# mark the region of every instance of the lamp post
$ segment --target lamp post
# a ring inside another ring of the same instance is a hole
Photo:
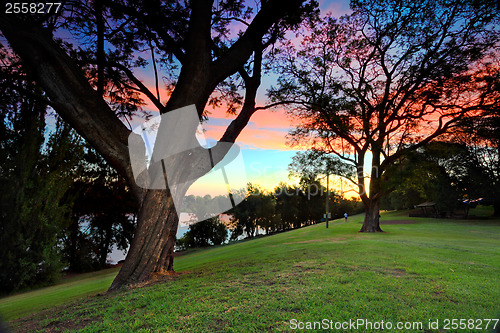
[[[329,173],[327,170],[327,187],[326,204],[326,212],[325,216],[326,222],[326,228],[328,228],[329,224]]]

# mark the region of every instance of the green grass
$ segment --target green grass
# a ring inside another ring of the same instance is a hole
[[[493,215],[494,210],[492,206],[477,205],[476,207],[469,210],[469,216],[484,217],[489,217]]]
[[[48,307],[52,307],[69,301],[78,298],[89,295],[94,295],[100,292],[106,292],[118,271],[117,267],[96,272],[84,274],[63,280],[60,284],[44,288],[7,297],[0,299],[0,313],[5,320],[10,320],[21,317]]]
[[[176,259],[174,268],[181,274],[154,285],[100,297],[87,297],[76,300],[69,300],[63,305],[38,312],[11,322],[13,327],[25,330],[46,330],[136,332],[241,332],[290,331],[290,319],[306,322],[327,320],[340,321],[362,318],[372,321],[402,321],[423,322],[425,329],[429,319],[441,321],[441,330],[428,329],[424,332],[443,332],[443,319],[499,318],[500,312],[500,220],[459,221],[411,218],[394,211],[382,214],[382,220],[403,220],[417,222],[413,224],[382,224],[384,234],[370,234],[358,233],[362,216],[351,216],[347,225],[336,220],[328,230],[321,224],[254,240],[192,252]],[[54,289],[65,284],[0,300],[0,310],[5,318],[15,318],[22,311],[28,313],[37,309],[23,309],[26,305],[38,303],[42,306],[53,305],[42,295],[58,292]],[[104,283],[93,292],[101,292],[111,282],[114,272],[110,271],[100,279],[96,276],[82,279],[72,287],[68,285],[56,299],[61,302],[72,291],[91,281]],[[348,329],[347,332],[380,332],[380,330]],[[462,332],[450,329],[445,332]]]

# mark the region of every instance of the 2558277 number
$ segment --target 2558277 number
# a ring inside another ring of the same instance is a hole
[[[5,4],[5,14],[17,14],[21,13],[26,14],[39,14],[58,13],[61,7],[61,3],[49,3],[51,2],[45,3],[16,3],[18,2],[11,3],[9,2]]]
[[[463,329],[476,330],[487,330],[491,328],[495,330],[498,323],[499,323],[499,319],[444,319],[444,324],[443,329],[446,330],[452,329],[454,330],[458,329],[465,330]]]

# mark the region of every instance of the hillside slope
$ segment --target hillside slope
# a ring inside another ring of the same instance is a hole
[[[152,285],[107,296],[90,297],[25,317],[11,323],[19,331],[42,329],[50,331],[83,329],[89,332],[100,331],[225,332],[256,332],[276,330],[289,331],[293,326],[326,319],[334,323],[362,318],[372,322],[421,322],[427,332],[439,331],[426,328],[430,320],[438,321],[442,330],[446,319],[479,319],[498,318],[500,314],[500,291],[499,286],[500,266],[500,221],[452,221],[409,218],[397,213],[383,214],[383,234],[366,234],[358,233],[362,216],[351,217],[349,223],[334,222],[327,230],[324,223],[271,236],[224,246],[196,251],[176,259],[175,268],[178,273]],[[343,331],[381,331],[352,327]]]

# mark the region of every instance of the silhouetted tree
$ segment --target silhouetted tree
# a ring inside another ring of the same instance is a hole
[[[471,195],[477,198],[481,197],[486,199],[486,202],[493,204],[494,208],[494,216],[500,216],[500,113],[499,108],[490,112],[484,113],[477,117],[464,120],[461,125],[453,135],[452,139],[461,143],[468,147],[469,154],[465,162],[469,173],[467,179],[467,188]],[[497,68],[495,73],[498,78],[500,75],[500,68]],[[495,88],[500,90],[500,84]]]
[[[184,235],[177,243],[181,250],[184,250],[188,248],[204,247],[212,245],[221,245],[226,241],[228,233],[226,226],[220,221],[218,217],[214,217],[195,223],[191,224],[188,231]]]
[[[238,73],[244,78],[246,98],[240,111],[221,138],[219,142],[234,142],[255,111],[255,95],[260,82],[259,59],[266,48],[284,35],[286,29],[298,23],[313,6],[303,5],[301,0],[286,1],[282,0],[262,1],[252,8],[239,1],[217,1],[195,0],[187,2],[105,1],[95,2],[73,1],[57,15],[0,14],[0,30],[31,75],[44,90],[53,109],[64,119],[125,178],[139,202],[138,226],[126,260],[110,289],[114,290],[124,285],[148,278],[152,272],[162,273],[173,269],[173,252],[178,220],[170,190],[140,190],[134,181],[127,148],[130,131],[120,120],[119,116],[129,114],[141,101],[141,96],[145,96],[162,114],[194,103],[201,118],[214,90],[223,86],[224,79]],[[179,179],[186,170],[186,166],[199,165],[200,154],[178,154],[167,167],[175,172],[172,181]],[[153,92],[138,78],[135,68],[150,64],[156,80]],[[162,102],[158,81],[162,70],[169,80],[170,92],[166,103]],[[216,163],[223,157],[227,149],[216,145],[213,149]],[[76,46],[61,42],[56,36],[70,35]],[[151,61],[145,60],[137,52],[149,51]],[[188,189],[176,189],[181,192]]]
[[[59,278],[64,265],[62,258],[60,239],[61,231],[67,224],[71,212],[72,200],[66,200],[64,196],[72,183],[72,169],[81,157],[83,148],[81,142],[68,126],[50,117],[52,130],[46,133],[47,106],[38,88],[34,84],[21,80],[16,83],[23,87],[24,94],[12,89],[11,82],[6,85],[5,76],[1,75],[0,81],[3,91],[0,97],[0,116],[3,120],[0,129],[0,214],[0,292],[6,292],[53,282]]]
[[[231,239],[236,239],[245,232],[247,237],[254,237],[259,228],[266,230],[270,230],[273,222],[275,211],[273,198],[268,194],[263,193],[262,189],[255,185],[248,184],[248,193],[245,199],[238,205],[228,212],[232,217],[232,228]]]
[[[307,26],[309,33],[302,38],[302,43],[290,43],[283,49],[282,56],[276,63],[280,76],[278,87],[270,90],[269,95],[276,105],[285,105],[298,118],[299,124],[291,134],[297,142],[309,141],[315,149],[336,155],[356,168],[357,184],[365,210],[365,218],[361,232],[381,232],[379,224],[380,199],[392,189],[382,187],[387,175],[386,170],[406,154],[427,144],[457,125],[459,120],[483,111],[498,108],[500,96],[496,77],[490,74],[499,67],[495,52],[498,46],[499,37],[497,26],[500,11],[488,1],[396,1],[351,1],[352,14],[336,19],[328,15],[321,21]],[[369,188],[365,188],[365,178],[370,178]],[[371,162],[371,169],[365,170],[366,161]]]
[[[65,228],[63,235],[65,257],[69,264],[69,269],[75,271],[85,271],[103,268],[106,264],[107,256],[115,245],[119,250],[126,250],[130,245],[135,229],[135,216],[137,212],[137,205],[134,197],[122,178],[94,151],[87,147],[86,151],[78,166],[78,172],[67,196],[73,198],[74,202],[71,215],[71,224]]]
[[[384,186],[395,189],[384,199],[386,207],[394,209],[412,209],[416,205],[426,201],[435,202],[439,210],[443,213],[447,212],[451,214],[457,207],[459,199],[464,199],[471,194],[467,185],[468,179],[473,171],[468,166],[470,162],[470,154],[466,146],[457,143],[441,142],[435,141],[408,154],[386,170],[389,176]]]

